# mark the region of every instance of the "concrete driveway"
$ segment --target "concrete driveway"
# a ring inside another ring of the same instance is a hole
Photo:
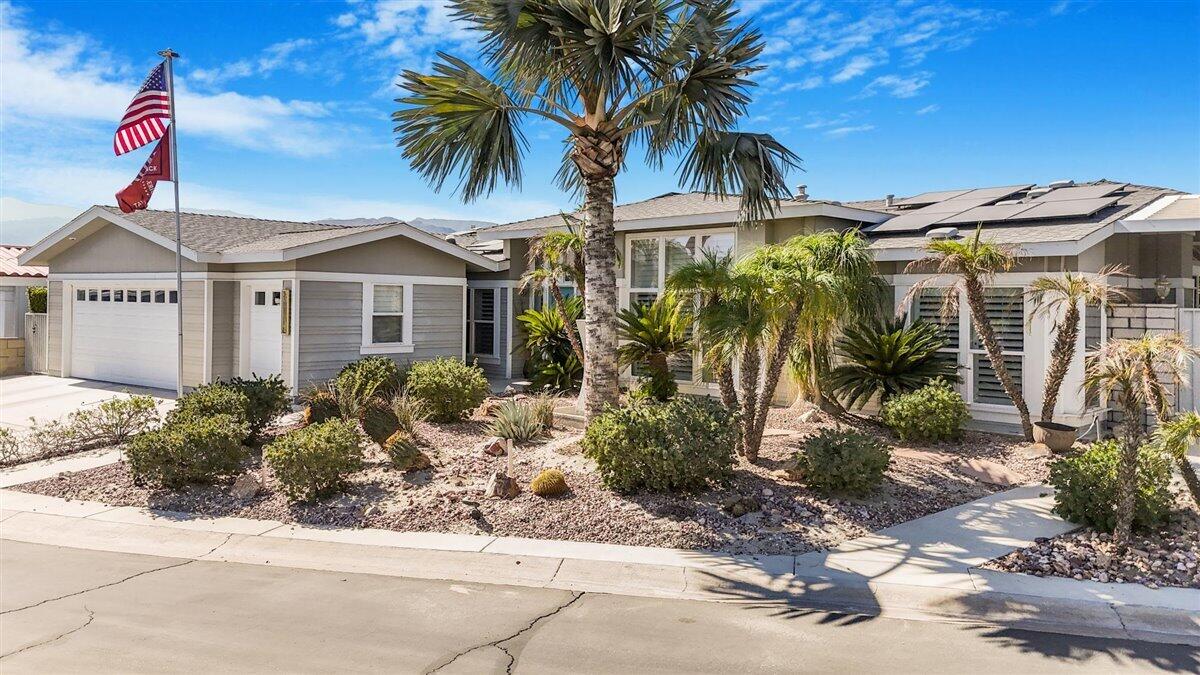
[[[146,388],[122,384],[38,375],[20,375],[0,378],[0,426],[12,429],[24,429],[29,427],[31,417],[40,422],[62,419],[72,412],[126,394],[145,394],[155,398],[161,414],[174,406],[175,391]]]

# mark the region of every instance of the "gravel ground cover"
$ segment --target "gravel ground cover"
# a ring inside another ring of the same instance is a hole
[[[493,457],[477,450],[488,424],[481,415],[459,424],[422,424],[421,435],[434,467],[406,474],[391,469],[380,452],[371,445],[364,468],[351,477],[348,493],[316,503],[293,505],[272,488],[272,472],[255,457],[248,465],[247,472],[264,479],[266,487],[257,495],[239,500],[229,484],[190,488],[179,493],[136,486],[124,462],[22,485],[13,489],[55,496],[218,516],[237,516],[309,524],[494,535],[681,548],[744,554],[798,553],[829,547],[876,530],[949,508],[1006,488],[979,481],[946,457],[993,461],[1035,483],[1046,478],[1046,458],[1018,439],[968,432],[961,443],[921,446],[902,443],[877,426],[864,427],[884,437],[897,449],[882,485],[866,499],[824,497],[787,478],[784,470],[805,437],[835,423],[820,414],[809,420],[792,408],[773,411],[768,427],[793,432],[766,437],[758,465],[740,463],[730,484],[698,494],[616,494],[602,487],[592,462],[581,454],[575,430],[556,429],[548,439],[515,448],[510,471],[525,489],[512,500],[486,499],[483,488],[491,471],[508,470],[509,457]],[[559,468],[565,475],[571,490],[559,497],[541,498],[528,492],[528,482],[543,468]]]
[[[1122,552],[1113,543],[1110,535],[1086,528],[1052,538],[1040,538],[1032,546],[1018,550],[985,564],[985,568],[1009,572],[1023,573],[1041,577],[1061,577],[1111,583],[1138,583],[1153,588],[1165,586],[1200,588],[1200,514],[1180,486],[1176,486],[1178,508],[1169,524],[1148,532],[1135,532],[1130,547]]]

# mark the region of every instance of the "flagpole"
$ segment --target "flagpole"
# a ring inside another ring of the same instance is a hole
[[[173,79],[173,60],[180,56],[169,48],[157,53],[165,59],[170,111],[169,139],[170,147],[171,175],[174,188],[175,214],[175,228],[177,311],[177,396],[182,396],[183,392],[183,300],[181,240],[181,228],[178,159],[178,146],[176,140],[175,94]]]

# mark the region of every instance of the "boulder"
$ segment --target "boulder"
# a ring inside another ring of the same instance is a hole
[[[489,437],[480,443],[477,447],[477,454],[482,454],[497,457],[507,455],[506,446],[506,441],[498,437]]]
[[[485,488],[485,495],[492,498],[509,499],[516,497],[520,492],[520,487],[516,480],[497,470],[490,475]]]
[[[239,500],[247,500],[257,496],[262,490],[262,485],[257,477],[250,474],[244,474],[236,479],[231,489],[231,493],[233,497]]]

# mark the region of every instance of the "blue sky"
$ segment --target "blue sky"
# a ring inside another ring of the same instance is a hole
[[[26,204],[50,205],[65,214],[95,202],[113,203],[113,193],[131,180],[149,149],[113,158],[110,139],[116,122],[162,47],[171,46],[184,56],[178,64],[181,181],[184,208],[233,211],[266,217],[309,219],[328,217],[450,217],[507,221],[573,207],[571,198],[554,188],[552,178],[559,162],[561,134],[548,125],[526,124],[530,144],[522,189],[505,189],[475,204],[462,204],[448,189],[439,195],[410,170],[393,144],[394,77],[404,68],[426,68],[437,48],[474,60],[475,38],[452,21],[438,2],[368,2],[138,3],[136,11],[115,12],[109,3],[1,3],[3,37],[0,41],[0,192],[4,223],[49,213]],[[747,2],[741,3],[767,38],[763,72],[744,129],[771,132],[803,158],[806,171],[791,176],[816,198],[851,199],[979,185],[1103,177],[1200,191],[1200,2],[1031,2],[1012,3],[906,2],[893,3]],[[652,172],[633,156],[617,187],[620,202],[644,198],[678,188],[673,166]],[[151,207],[171,208],[170,186],[162,186]],[[29,234],[10,225],[0,239]]]

